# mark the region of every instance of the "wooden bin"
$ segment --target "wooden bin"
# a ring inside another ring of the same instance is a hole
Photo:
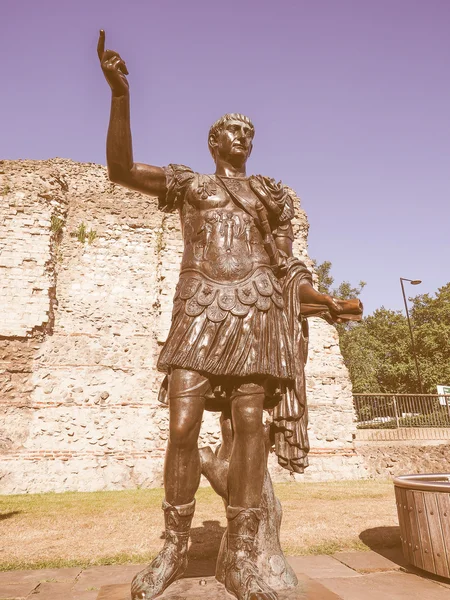
[[[427,474],[425,475],[408,475],[395,478],[394,482],[403,553],[405,559],[416,567],[443,577],[450,578],[450,474]]]

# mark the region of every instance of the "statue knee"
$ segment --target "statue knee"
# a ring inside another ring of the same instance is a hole
[[[257,406],[239,405],[233,408],[233,428],[236,436],[263,436],[262,407]]]
[[[203,394],[194,395],[190,390],[171,389],[169,384],[169,443],[174,446],[185,449],[192,449],[196,447],[202,421],[205,399]]]
[[[171,445],[181,449],[192,449],[196,447],[199,433],[199,427],[197,422],[186,419],[171,419],[169,426],[169,441]]]

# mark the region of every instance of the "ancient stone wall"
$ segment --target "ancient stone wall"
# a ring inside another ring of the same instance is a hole
[[[58,159],[43,161],[1,161],[0,167],[0,493],[111,489],[161,485],[164,450],[168,433],[168,411],[156,401],[162,376],[155,369],[156,359],[170,324],[171,302],[177,278],[182,247],[177,216],[157,212],[155,200],[111,184],[103,166]],[[353,410],[350,381],[340,353],[336,329],[319,319],[310,319],[310,350],[307,368],[307,385],[310,413],[311,467],[298,480],[361,477],[367,473],[352,444]],[[295,221],[297,255],[311,265],[306,249],[308,225],[305,213],[299,208]],[[220,439],[216,414],[206,414],[201,433],[201,444],[215,446]],[[275,479],[289,479],[290,475],[278,467],[271,456],[271,470]]]
[[[402,475],[425,473],[450,473],[450,456],[448,443],[436,445],[432,443],[422,441],[422,445],[414,444],[389,443],[378,445],[357,445],[358,456],[363,459],[368,478],[390,478]]]

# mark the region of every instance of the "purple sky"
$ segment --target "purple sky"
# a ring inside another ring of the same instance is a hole
[[[213,166],[206,144],[209,125],[225,112],[243,112],[253,119],[256,129],[255,146],[247,170],[280,179],[297,190],[310,221],[309,251],[318,261],[331,260],[336,281],[368,282],[362,296],[367,313],[382,305],[396,310],[404,307],[398,277],[423,279],[422,285],[406,289],[409,294],[433,292],[450,280],[450,2],[446,0],[235,0],[220,3],[213,0],[121,0],[76,0],[3,0],[0,27],[0,47],[3,58],[1,103],[0,158],[46,159],[55,156],[105,164],[105,138],[109,115],[109,89],[99,69],[96,48],[99,27],[106,29],[106,46],[120,52],[127,62],[132,100],[132,123],[135,160],[160,165],[178,161],[199,171],[212,172]]]

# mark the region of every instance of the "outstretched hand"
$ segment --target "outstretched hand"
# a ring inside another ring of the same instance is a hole
[[[107,81],[111,88],[114,95],[121,96],[128,93],[129,87],[126,75],[128,75],[128,71],[125,62],[118,53],[112,50],[105,50],[105,30],[100,30],[97,48],[97,52],[100,62],[102,70]]]
[[[347,300],[326,296],[328,308],[334,323],[341,323],[350,320],[361,320],[363,312],[363,304],[356,298]]]
[[[342,321],[339,317],[340,314],[344,312],[342,307],[340,305],[338,299],[336,299],[328,295],[325,295],[326,299],[326,303],[332,317],[333,321],[337,323],[341,323]]]

